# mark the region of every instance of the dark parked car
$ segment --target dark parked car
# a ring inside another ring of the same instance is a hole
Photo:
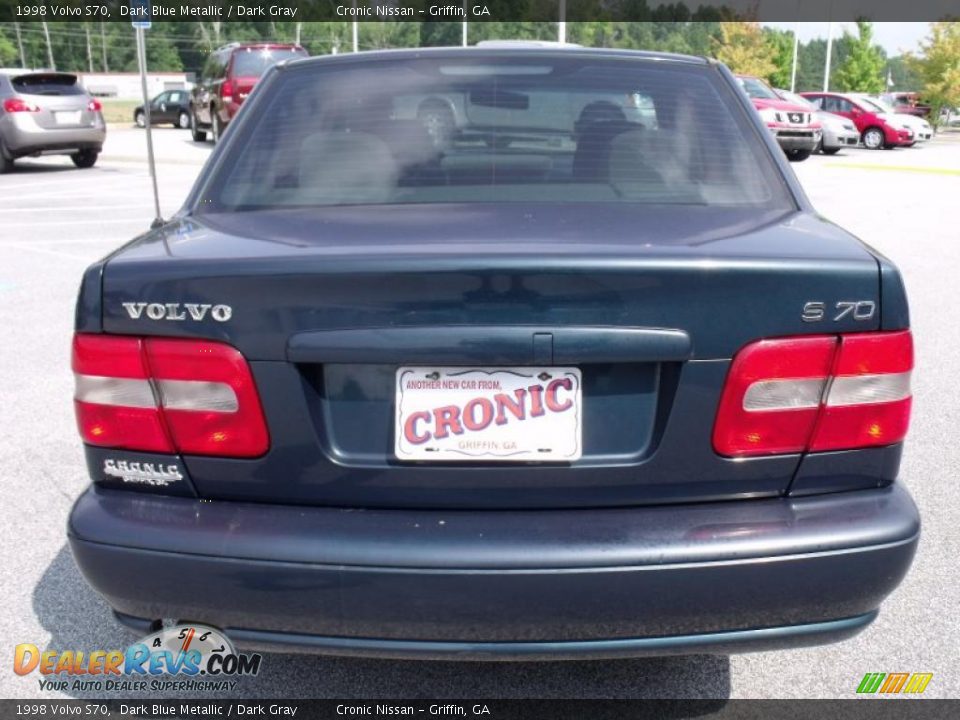
[[[193,140],[198,142],[206,140],[208,129],[215,144],[267,68],[279,63],[308,56],[307,50],[298,45],[271,43],[254,43],[250,44],[232,43],[211,52],[191,93],[190,118]]]
[[[150,103],[150,120],[152,125],[161,124],[172,124],[176,127],[186,129],[191,126],[190,111],[190,93],[186,90],[175,89],[166,91],[153,98]],[[145,127],[146,121],[144,106],[140,105],[134,111],[134,122],[139,127]]]
[[[89,95],[80,84],[76,75],[67,73],[25,70],[0,72],[0,173],[12,171],[16,158],[56,154],[69,155],[77,168],[90,168],[95,164],[106,137],[106,127],[102,115],[100,102]]]
[[[892,263],[814,211],[774,139],[726,67],[699,58],[628,51],[514,48],[393,51],[319,58],[272,69],[200,175],[181,213],[87,269],[79,295],[73,353],[77,417],[92,481],[69,515],[69,544],[84,576],[127,625],[144,630],[161,618],[187,618],[222,628],[238,646],[402,657],[525,658],[716,652],[805,645],[847,638],[868,626],[911,565],[920,532],[917,509],[897,475],[911,404],[912,344],[904,285]],[[426,95],[454,99],[464,116],[441,145],[418,118],[396,113]],[[643,96],[652,120],[596,110],[596,96]]]

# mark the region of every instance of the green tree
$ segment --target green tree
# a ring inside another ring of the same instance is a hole
[[[913,67],[908,64],[905,56],[895,56],[888,59],[887,64],[888,71],[893,84],[892,87],[897,90],[902,90],[915,91],[920,87],[921,81]]]
[[[567,35],[570,42],[590,47],[620,48],[625,47],[629,48],[633,46],[627,33],[626,23],[620,22],[584,21],[582,22],[569,22],[567,28]]]
[[[915,72],[920,80],[922,97],[932,108],[930,121],[939,125],[942,109],[960,106],[960,22],[942,21],[931,23],[931,35],[921,46],[921,53],[918,57],[908,53],[907,60],[908,66]]]
[[[770,50],[770,54],[775,68],[767,78],[773,87],[782,88],[789,88],[792,70],[794,37],[793,32],[779,30],[771,28],[763,28],[763,36]]]
[[[0,28],[0,66],[5,67],[11,67],[19,65],[19,55],[13,40],[7,36],[6,28]]]
[[[352,34],[351,23],[347,21],[332,21],[330,22],[306,22],[302,24],[301,33],[301,44],[313,55],[319,55],[344,52],[350,52],[352,48]]]
[[[838,58],[838,69],[834,77],[838,88],[842,91],[851,92],[878,93],[883,92],[885,83],[885,56],[881,48],[874,44],[872,23],[862,20],[857,20],[858,36],[854,37],[845,31],[843,39],[848,48],[845,58]]]
[[[715,43],[717,59],[726,64],[732,72],[764,78],[769,78],[778,68],[771,56],[770,49],[757,22],[721,22],[720,27],[720,37]]]
[[[420,35],[419,24],[412,22],[366,22],[359,25],[358,36],[358,44],[361,49],[380,49],[414,47],[419,45]]]
[[[421,47],[452,46],[461,44],[462,23],[443,20],[428,20],[419,24],[420,40],[419,44]],[[469,27],[468,34],[468,42],[473,45],[476,41],[473,30],[476,23],[472,23]]]

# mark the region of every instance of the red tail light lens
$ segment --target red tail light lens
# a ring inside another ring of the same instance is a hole
[[[4,110],[9,113],[28,112],[40,112],[40,108],[37,104],[28,103],[21,98],[17,97],[4,99],[3,106]]]
[[[248,364],[239,351],[222,343],[169,339],[146,339],[151,372],[158,388],[164,415],[176,446],[182,453],[236,457],[254,457],[264,454],[268,448],[269,441],[259,398]]]
[[[722,455],[738,456],[800,452],[807,447],[815,427],[823,389],[830,372],[837,340],[831,336],[764,340],[747,345],[737,353],[731,366],[721,400],[713,437],[714,448]]]
[[[74,337],[72,365],[76,380],[75,407],[80,434],[87,444],[163,453],[175,452],[157,406],[153,389],[146,366],[142,341],[138,338],[84,335]]]
[[[233,88],[232,82],[229,80],[225,80],[222,84],[220,90],[221,98],[226,101],[231,100],[234,93]]]
[[[914,360],[912,334],[908,331],[889,333],[875,333],[841,336],[838,358],[810,450],[821,451],[892,444],[903,439],[907,432],[912,401],[910,383]]]
[[[258,457],[269,449],[269,439],[258,394],[247,362],[237,350],[221,343],[173,339],[146,339],[100,335],[77,335],[74,340],[73,367],[76,378],[75,401],[80,432],[85,442],[95,445],[156,452],[233,457]]]
[[[758,341],[745,346],[735,356],[722,394],[713,434],[714,449],[721,455],[736,457],[859,448],[892,444],[906,437],[910,408],[910,375],[913,365],[912,337],[909,331],[887,333],[868,333],[837,336],[811,336]]]
[[[90,99],[92,100],[88,103],[87,110],[93,112],[98,112],[102,110],[102,104],[96,99]]]

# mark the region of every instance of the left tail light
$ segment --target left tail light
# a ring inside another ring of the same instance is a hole
[[[75,405],[79,430],[84,442],[92,445],[153,452],[240,458],[262,456],[269,448],[269,438],[258,393],[247,361],[235,348],[221,343],[197,340],[77,334],[74,338],[72,364],[76,382]]]
[[[30,112],[39,112],[41,108],[37,105],[26,101],[19,97],[12,97],[4,100],[3,105],[4,111],[9,113]]]
[[[913,367],[913,343],[910,331],[897,331],[783,338],[757,341],[744,347],[734,357],[723,391],[713,431],[713,448],[721,455],[736,457],[850,449],[888,445],[901,441],[907,433],[911,406],[910,378]]]

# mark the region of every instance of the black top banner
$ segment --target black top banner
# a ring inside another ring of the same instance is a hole
[[[0,22],[161,22],[188,21],[211,22],[261,21],[270,22],[498,22],[709,21],[851,21],[862,19],[878,22],[960,20],[960,4],[955,0],[716,0],[689,0],[685,2],[660,2],[653,0],[473,0],[461,2],[439,3],[422,0],[222,0],[19,0],[0,0]]]

